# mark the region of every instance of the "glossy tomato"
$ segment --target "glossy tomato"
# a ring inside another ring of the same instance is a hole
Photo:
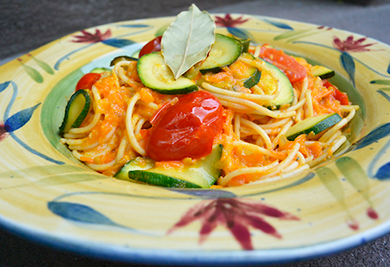
[[[188,157],[196,159],[207,155],[211,152],[215,136],[222,130],[223,120],[222,115],[223,109],[219,100],[210,93],[202,91],[198,91],[182,96],[174,105],[165,105],[152,120],[153,125],[151,129],[146,148],[147,155],[151,158],[158,161],[164,161],[181,160]]]
[[[270,48],[265,46],[263,46],[260,53],[260,57],[268,62],[273,64],[283,71],[286,76],[287,76],[291,83],[300,81],[304,79],[307,75],[305,67],[298,63],[296,59],[286,54],[282,50],[278,50],[274,48]]]
[[[323,86],[328,87],[326,88],[332,87],[334,88],[334,92],[333,97],[340,102],[341,105],[348,105],[350,104],[349,99],[347,94],[340,91],[339,91],[337,87],[333,85],[327,80],[323,83]]]
[[[92,86],[101,78],[101,74],[99,73],[87,73],[79,80],[76,86],[76,91],[82,89],[92,89]]]
[[[161,44],[162,36],[159,36],[150,41],[140,50],[139,57],[141,57],[146,54],[148,54],[154,52],[161,51]]]

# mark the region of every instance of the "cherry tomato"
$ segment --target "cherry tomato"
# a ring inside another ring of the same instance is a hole
[[[268,62],[273,64],[283,71],[286,76],[287,76],[291,83],[300,81],[304,79],[307,75],[306,70],[296,59],[286,54],[281,50],[276,49],[263,46],[260,53],[260,57]]]
[[[146,148],[147,155],[151,158],[158,161],[166,161],[181,160],[187,157],[196,159],[207,155],[211,152],[215,136],[222,130],[223,121],[222,116],[223,109],[219,100],[210,93],[202,91],[197,91],[183,96],[174,104],[170,106],[165,105],[154,119],[148,140]]]
[[[150,41],[140,50],[139,57],[141,57],[146,54],[148,54],[154,52],[161,51],[161,44],[162,36],[159,36]]]
[[[335,89],[334,92],[333,97],[340,102],[341,105],[349,105],[350,103],[347,94],[340,91],[339,91],[337,87],[333,85],[327,80],[323,83],[323,87],[324,86],[328,88],[329,87],[333,87]]]
[[[99,73],[87,73],[79,80],[76,86],[76,91],[82,89],[92,89],[92,86],[101,78],[101,74]]]

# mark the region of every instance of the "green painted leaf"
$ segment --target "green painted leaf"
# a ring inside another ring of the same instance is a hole
[[[41,74],[35,69],[29,66],[28,66],[21,62],[22,66],[25,71],[32,79],[38,83],[42,83],[44,80]]]
[[[342,185],[341,182],[336,175],[331,169],[326,167],[323,167],[316,170],[316,173],[322,182],[326,187],[331,194],[340,202],[343,202],[345,197],[344,194],[344,190]]]
[[[181,12],[174,21],[164,33],[162,40],[162,52],[165,62],[171,69],[176,79],[198,62],[205,59],[215,40],[215,24],[212,18],[207,12],[199,10],[193,3],[188,11]]]
[[[372,84],[387,85],[390,85],[390,80],[373,80],[369,82]]]
[[[379,88],[378,91],[390,91],[390,88],[388,87],[384,87],[386,88]]]
[[[301,30],[289,31],[278,35],[274,37],[274,40],[281,40],[287,38],[293,37],[297,35],[305,33],[311,29],[304,29],[306,30]]]
[[[369,201],[369,185],[368,178],[365,171],[364,170],[357,161],[350,157],[343,157],[336,160],[336,165],[340,171],[344,176],[349,183],[360,193],[362,194],[365,199]]]
[[[88,169],[84,167],[79,166],[67,165],[47,165],[45,166],[40,166],[17,170],[5,172],[0,172],[0,178],[3,184],[2,189],[3,190],[14,188],[29,186],[54,186],[66,184],[77,183],[84,182],[92,180],[97,180],[106,179],[108,178],[97,173],[92,172]],[[16,179],[20,180],[20,184],[13,186],[5,186],[6,182],[2,179],[10,179],[14,180]],[[31,181],[32,178],[35,181]]]
[[[53,75],[54,73],[54,71],[48,64],[41,60],[34,58],[36,57],[31,56],[36,63],[46,72],[49,74]]]

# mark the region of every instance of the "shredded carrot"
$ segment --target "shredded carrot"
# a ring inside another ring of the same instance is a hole
[[[157,161],[155,164],[156,167],[161,168],[168,170],[170,169],[179,170],[183,168],[184,168],[184,166],[183,162],[179,161]]]

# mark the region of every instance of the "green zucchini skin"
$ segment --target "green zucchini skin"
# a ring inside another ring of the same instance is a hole
[[[248,78],[244,81],[244,87],[248,88],[252,88],[254,86],[258,84],[261,78],[261,71],[260,71],[255,67],[250,66],[247,72],[247,74]],[[242,55],[243,57],[254,60],[255,58],[253,55],[245,52],[243,52]]]
[[[114,66],[117,63],[123,61],[138,61],[138,58],[126,56],[127,55],[122,55],[124,56],[118,56],[113,59],[110,63],[110,67]]]
[[[244,87],[249,88],[251,88],[259,83],[261,77],[261,73],[258,69],[253,67],[249,70],[250,74],[250,77],[245,80],[244,83]]]
[[[204,74],[208,72],[218,72],[222,70],[222,67],[228,66],[237,60],[242,53],[243,49],[243,44],[239,40],[220,34],[215,34],[215,42],[210,50],[209,55],[206,59],[202,64],[200,70],[201,73]]]
[[[274,110],[274,109],[278,109],[283,105],[292,103],[294,99],[294,91],[291,83],[287,77],[279,68],[272,64],[268,62],[263,60],[268,68],[269,68],[274,71],[278,78],[280,83],[281,83],[281,91],[277,97],[271,101],[270,102],[270,106],[268,106],[268,108]]]
[[[210,154],[197,162],[194,166],[188,167],[183,170],[169,170],[161,168],[155,166],[155,162],[148,158],[143,158],[139,157],[134,159],[122,167],[122,168],[115,176],[116,178],[129,181],[135,181],[164,187],[177,188],[208,188],[215,183],[222,171],[217,166],[222,154],[222,145],[216,145]]]
[[[98,73],[111,72],[111,69],[102,67],[98,67],[93,69],[92,68],[91,73]]]
[[[78,90],[71,96],[69,100],[65,109],[65,113],[63,121],[59,129],[61,133],[68,132],[71,128],[75,128],[79,127],[84,120],[88,113],[90,108],[91,102],[91,98],[86,90]]]
[[[332,70],[326,67],[318,65],[314,66],[313,65],[312,74],[316,77],[320,77],[322,79],[327,79],[332,78],[335,74],[336,73]]]
[[[293,126],[287,131],[286,136],[289,141],[293,141],[297,137],[302,134],[310,134],[312,131],[315,135],[331,127],[343,119],[341,117],[338,113],[332,113],[330,114],[326,114],[314,117],[311,117],[299,122]]]
[[[172,72],[165,62],[160,52],[152,52],[154,53],[147,54],[143,56],[138,60],[137,67],[138,74],[141,81],[145,86],[149,88],[162,94],[185,94],[199,90],[195,82],[182,76],[175,80]]]

